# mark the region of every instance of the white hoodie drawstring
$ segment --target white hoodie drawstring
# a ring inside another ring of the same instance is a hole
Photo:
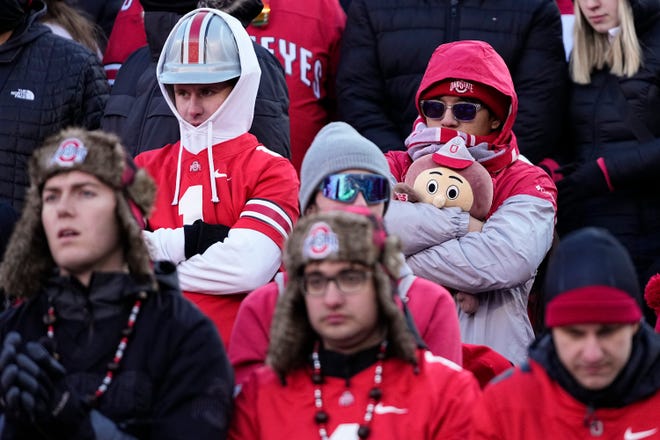
[[[217,192],[217,188],[215,176],[215,169],[212,151],[213,143],[213,122],[208,120],[207,127],[206,146],[209,170],[209,174],[212,196],[211,202],[215,203],[219,203],[219,198]],[[184,135],[180,141],[177,163],[177,171],[174,196],[172,203],[172,205],[178,205],[179,199],[182,162],[183,147],[184,141]]]
[[[218,203],[219,199],[217,193],[216,180],[214,174],[215,170],[212,151],[213,145],[213,121],[209,119],[207,129],[207,149],[209,168],[210,182],[212,194],[212,203]]]
[[[173,200],[171,204],[176,205],[178,204],[180,188],[181,170],[182,165],[181,160],[182,162],[183,143],[180,139],[179,146],[178,156],[177,163],[177,170],[174,196]]]

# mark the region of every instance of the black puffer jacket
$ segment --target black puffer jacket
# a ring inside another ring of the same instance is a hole
[[[156,76],[156,63],[169,33],[180,17],[176,12],[147,11],[145,15],[145,30],[147,35],[148,45],[133,52],[119,70],[101,123],[103,129],[118,134],[129,151],[134,156],[144,151],[152,150],[177,141],[180,137],[178,121],[169,108],[159,88]],[[282,66],[270,52],[261,46],[253,44],[262,73],[256,100],[254,120],[250,131],[263,145],[285,157],[290,158],[289,96]]]
[[[464,39],[482,40],[491,44],[502,57],[510,69],[520,104],[514,129],[521,152],[534,163],[550,154],[559,140],[561,119],[565,97],[567,73],[559,10],[553,0],[352,0],[343,37],[337,84],[340,117],[385,150],[404,149],[404,140],[410,133],[417,113],[414,101],[416,91],[431,55],[436,47],[443,43]]]
[[[650,268],[660,262],[660,153],[660,2],[656,0],[629,0],[633,8],[636,29],[643,53],[643,64],[637,74],[629,78],[617,78],[605,70],[593,72],[590,85],[571,84],[569,119],[572,123],[573,159],[580,163],[592,163],[599,157],[603,157],[614,191],[594,195],[584,202],[584,217],[574,224],[599,226],[608,229],[627,247],[636,265],[642,287],[650,275]],[[588,182],[576,182],[577,186]]]
[[[32,2],[32,10],[25,24],[16,29],[10,39],[0,46],[0,197],[9,200],[16,210],[21,210],[25,190],[28,185],[27,161],[34,149],[40,146],[45,138],[65,127],[74,125],[92,129],[98,128],[109,90],[106,75],[96,55],[77,43],[55,35],[45,26],[36,21],[45,11],[45,4],[40,0]]]
[[[107,390],[92,410],[81,412],[76,434],[63,435],[61,425],[52,423],[47,435],[33,423],[26,425],[18,423],[0,409],[0,439],[56,439],[79,440],[102,439],[226,439],[232,406],[233,371],[219,336],[211,321],[181,294],[174,265],[166,261],[154,264],[160,290],[154,292],[128,274],[98,272],[93,274],[88,286],[83,286],[73,277],[50,277],[43,292],[8,310],[0,316],[0,341],[4,341],[8,332],[17,331],[24,341],[43,341],[47,331],[42,318],[51,305],[58,315],[54,328],[54,338],[61,362],[66,370],[65,382],[71,392],[71,399],[87,396],[99,387],[115,353],[130,311],[142,289],[150,293],[142,304],[118,370]]]
[[[10,204],[0,199],[0,262],[2,261],[5,249],[8,243],[15,224],[17,220],[17,214]],[[0,305],[0,310],[3,308]]]
[[[64,0],[68,4],[75,7],[84,13],[94,22],[100,26],[106,39],[109,37],[117,14],[122,6],[123,0]]]

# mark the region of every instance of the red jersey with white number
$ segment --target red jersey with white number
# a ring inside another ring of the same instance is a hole
[[[182,150],[180,193],[178,206],[172,206],[172,195],[175,191],[175,180],[179,143],[169,145],[163,148],[142,153],[135,159],[138,166],[145,167],[158,183],[158,189],[154,212],[148,221],[151,228],[177,228],[201,218],[205,223],[226,225],[235,228],[253,229],[266,235],[281,247],[291,228],[293,220],[297,218],[297,180],[288,160],[262,146],[253,135],[247,133],[239,137],[213,146],[212,150],[214,166],[213,175],[217,183],[218,203],[211,203],[208,156],[206,149],[195,155],[186,149]]]
[[[299,183],[295,170],[288,160],[269,150],[248,132],[253,120],[255,102],[261,74],[251,39],[239,21],[221,11],[205,8],[188,14],[177,23],[168,38],[165,47],[175,38],[181,26],[186,34],[187,53],[205,54],[212,40],[199,38],[213,20],[222,19],[230,29],[237,45],[241,74],[229,94],[211,116],[200,124],[192,125],[179,114],[173,96],[173,85],[159,82],[164,98],[179,122],[180,141],[157,150],[148,151],[136,156],[136,163],[147,168],[157,183],[156,207],[148,225],[151,231],[144,234],[152,258],[170,260],[176,264],[181,287],[185,295],[213,320],[227,346],[238,306],[245,294],[269,282],[281,266],[281,248],[299,214],[297,198]],[[220,224],[230,227],[229,235],[202,252],[186,258],[184,225],[189,225],[200,219],[209,224]],[[161,55],[156,68],[157,78],[165,72],[165,57]],[[204,64],[206,57],[186,61]],[[209,69],[209,79],[213,78],[212,69]]]
[[[415,373],[412,365],[398,359],[385,359],[383,366],[381,390],[382,398],[375,407],[369,438],[381,440],[413,439],[418,440],[465,440],[469,433],[472,408],[479,393],[477,384],[471,373],[442,358],[433,356],[430,352],[418,350],[419,373]],[[236,397],[235,410],[229,435],[231,440],[264,440],[319,439],[319,428],[313,419],[316,412],[311,367],[299,369],[287,375],[284,386],[269,367],[262,367],[253,374]],[[331,440],[357,439],[357,429],[363,420],[370,390],[373,386],[375,364],[350,378],[350,387],[344,378],[326,377],[321,388],[324,408],[328,415],[328,435]]]
[[[273,53],[283,66],[290,97],[289,115],[290,115],[291,160],[298,172],[305,153],[317,132],[325,125],[335,119],[336,110],[334,85],[339,58],[340,39],[345,26],[346,16],[338,0],[272,0],[263,2],[271,8],[267,23],[259,27],[251,25],[246,29],[255,41]]]
[[[487,387],[480,403],[475,407],[473,422],[474,430],[471,439],[504,440],[552,439],[571,440],[597,439],[602,440],[660,440],[660,391],[650,397],[621,408],[596,409],[592,414],[584,404],[576,400],[546,374],[545,370],[535,361],[529,360],[531,371],[521,371],[518,367],[511,375]]]
[[[146,168],[158,184],[155,209],[149,221],[149,229],[168,228],[180,228],[201,218],[205,223],[226,225],[232,229],[243,229],[257,232],[266,236],[281,248],[298,216],[298,183],[296,174],[289,161],[265,148],[251,134],[247,133],[239,137],[213,146],[212,150],[214,167],[213,174],[217,186],[218,204],[211,201],[208,154],[206,149],[195,155],[186,149],[182,149],[180,186],[178,205],[171,205],[176,184],[179,144],[171,144],[161,149],[148,151],[137,156],[136,164]],[[214,294],[196,293],[206,291],[203,278],[193,281],[199,287],[182,285],[185,295],[199,306],[216,324],[226,345],[228,345],[231,328],[241,300],[246,292],[218,292]],[[216,247],[222,252],[222,242],[207,249],[203,256],[196,256],[183,263],[179,271],[185,273],[186,263],[203,258],[211,259]],[[252,259],[255,269],[260,266],[260,261]],[[217,263],[222,264],[219,256]],[[222,293],[237,293],[227,295]]]

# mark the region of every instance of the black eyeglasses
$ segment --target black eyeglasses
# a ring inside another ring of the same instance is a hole
[[[373,174],[333,174],[324,178],[319,186],[319,190],[323,196],[333,200],[345,203],[352,203],[361,191],[365,199],[368,204],[374,204],[383,202],[389,199],[390,195],[389,182],[384,176]]]
[[[304,293],[309,296],[318,297],[324,296],[327,290],[328,285],[331,281],[334,282],[340,291],[345,294],[353,294],[358,292],[372,276],[372,272],[363,270],[351,269],[346,269],[336,274],[335,276],[329,277],[319,272],[313,272],[303,275],[303,283]]]
[[[468,122],[474,120],[478,111],[482,108],[482,104],[467,102],[459,102],[449,105],[439,100],[435,100],[420,100],[420,106],[423,116],[429,119],[438,120],[443,118],[445,113],[448,108],[451,108],[455,119],[462,122]]]

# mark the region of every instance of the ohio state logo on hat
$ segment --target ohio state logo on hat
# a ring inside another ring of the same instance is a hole
[[[333,253],[338,253],[339,249],[339,241],[336,233],[334,233],[329,225],[324,222],[318,222],[311,227],[303,244],[303,257],[315,260],[323,259]]]
[[[473,93],[473,84],[469,82],[462,80],[455,80],[450,83],[449,91],[461,94],[468,93]]]
[[[51,159],[50,164],[53,165],[58,165],[62,167],[71,167],[76,164],[83,163],[88,151],[82,141],[76,138],[67,138],[61,142]]]

